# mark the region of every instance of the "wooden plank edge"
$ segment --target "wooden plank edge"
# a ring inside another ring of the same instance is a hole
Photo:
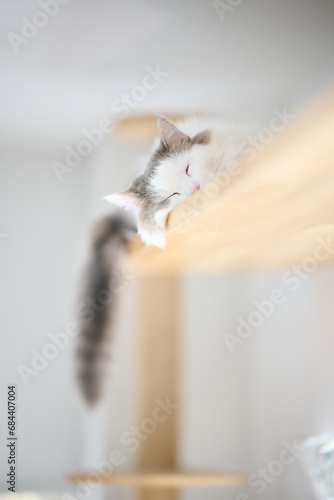
[[[247,476],[239,473],[219,473],[175,472],[156,472],[151,472],[123,473],[107,474],[89,473],[73,474],[69,474],[65,476],[66,481],[73,483],[87,482],[97,484],[105,484],[129,486],[135,487],[156,488],[168,488],[189,487],[200,486],[204,487],[225,486],[234,486],[246,484]]]

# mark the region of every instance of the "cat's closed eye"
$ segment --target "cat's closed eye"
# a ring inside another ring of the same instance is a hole
[[[190,176],[189,171],[189,164],[186,168],[186,172],[187,176]]]
[[[176,192],[170,195],[170,196],[165,199],[165,201],[166,201],[175,195],[180,195],[180,193]]]

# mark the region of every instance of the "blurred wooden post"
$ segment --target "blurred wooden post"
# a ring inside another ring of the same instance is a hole
[[[140,425],[148,418],[152,418],[155,409],[160,405],[155,400],[159,399],[165,403],[168,398],[173,405],[178,403],[177,387],[178,371],[178,314],[179,294],[177,277],[145,277],[140,279],[139,290],[140,315],[138,332],[139,336],[138,341],[138,421]],[[138,457],[138,468],[144,470],[165,469],[175,469],[177,458],[177,417],[178,409],[173,409],[164,422],[157,422],[156,430],[141,442]],[[143,488],[138,491],[138,500],[175,500],[177,493],[174,489],[159,489]],[[161,418],[165,415],[161,408],[157,414]]]

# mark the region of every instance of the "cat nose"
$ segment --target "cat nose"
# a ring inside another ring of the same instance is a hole
[[[193,189],[191,193],[192,194],[193,194],[199,190],[200,189],[200,185],[198,184],[196,184],[196,185]]]

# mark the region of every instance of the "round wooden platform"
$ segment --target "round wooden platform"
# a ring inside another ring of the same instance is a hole
[[[155,488],[167,488],[196,487],[233,486],[245,484],[247,478],[245,475],[234,473],[219,473],[197,472],[173,471],[162,471],[158,472],[154,471],[142,471],[140,472],[105,474],[93,473],[71,474],[66,476],[67,481],[74,483],[85,482],[136,487]]]

